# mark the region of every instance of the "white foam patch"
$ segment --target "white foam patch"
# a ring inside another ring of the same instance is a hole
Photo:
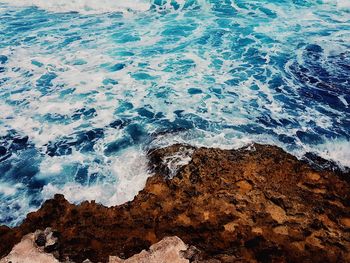
[[[332,160],[341,165],[341,166],[348,167],[350,168],[350,141],[346,140],[329,140],[323,144],[315,146],[314,148],[310,149],[313,152],[325,159]]]
[[[338,8],[345,9],[350,9],[350,0],[324,0],[325,4],[326,3],[336,4]]]
[[[176,174],[180,168],[188,164],[189,164],[192,159],[192,155],[194,151],[193,149],[186,149],[185,147],[181,147],[178,152],[173,155],[169,156],[165,156],[162,161],[166,165],[170,172],[169,177],[171,178],[176,175]]]
[[[170,146],[174,144],[186,144],[197,147],[217,148],[230,150],[233,149],[237,149],[256,143],[270,145],[275,145],[294,155],[299,159],[302,159],[307,152],[312,152],[325,159],[334,161],[335,162],[342,167],[346,167],[350,168],[350,141],[346,140],[325,140],[326,142],[322,144],[309,146],[307,145],[301,144],[296,147],[292,147],[277,140],[275,137],[267,135],[259,135],[245,134],[238,132],[233,132],[229,130],[224,131],[220,134],[200,131],[192,131],[190,132],[183,132],[175,134],[158,136],[152,143],[153,147],[163,147]],[[176,172],[178,168],[189,163],[192,153],[180,152],[179,153],[163,160],[170,170]]]
[[[23,185],[19,183],[15,184],[16,185],[11,185],[7,183],[2,182],[1,184],[0,182],[0,194],[2,194],[6,196],[12,196],[16,194],[17,190],[18,189],[23,187]]]
[[[137,11],[147,11],[150,7],[149,1],[145,0],[58,0],[60,1],[54,0],[1,0],[0,2],[6,3],[15,6],[35,6],[40,8],[46,10],[53,12],[78,12],[86,14],[92,14],[114,12]]]
[[[132,200],[137,193],[144,188],[147,178],[151,175],[148,171],[148,161],[144,153],[140,150],[135,148],[136,149],[129,149],[117,157],[114,157],[109,160],[111,164],[109,168],[112,172],[113,180],[110,177],[108,182],[100,182],[90,185],[84,185],[74,182],[69,182],[62,185],[57,185],[50,183],[43,188],[42,193],[43,198],[46,199],[52,198],[57,193],[62,193],[70,202],[79,203],[85,200],[93,200],[107,206],[111,206],[121,204]]]

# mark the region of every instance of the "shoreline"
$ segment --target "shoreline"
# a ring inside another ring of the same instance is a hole
[[[224,150],[212,148],[197,148],[185,145],[175,145],[150,151],[148,156],[150,168],[155,174],[148,178],[145,188],[137,194],[133,200],[119,206],[109,207],[86,201],[78,205],[71,204],[61,195],[57,195],[52,199],[46,201],[38,211],[30,213],[20,226],[12,228],[0,225],[0,256],[4,257],[25,235],[51,227],[57,237],[57,244],[51,252],[60,262],[69,259],[79,263],[87,259],[93,262],[107,262],[110,256],[117,256],[121,258],[130,258],[166,237],[177,236],[190,247],[196,247],[196,261],[215,260],[219,262],[295,262],[306,259],[312,262],[336,262],[337,260],[350,261],[350,173],[342,171],[321,158],[312,158],[313,168],[304,160],[300,160],[275,146],[254,144],[237,150]],[[164,160],[187,152],[192,152],[190,161],[172,171]],[[314,169],[318,166],[326,169]]]

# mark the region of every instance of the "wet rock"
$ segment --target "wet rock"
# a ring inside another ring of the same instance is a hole
[[[45,246],[46,242],[46,238],[43,232],[39,230],[39,232],[37,233],[35,233],[35,242],[37,245],[37,246],[41,247]]]
[[[55,252],[58,248],[58,240],[57,233],[54,231],[49,227],[44,230],[45,231],[40,230],[36,230],[34,234],[34,238],[36,245],[43,248],[45,252],[51,253]]]
[[[0,226],[0,255],[6,255],[23,236],[36,230],[50,227],[59,233],[59,245],[56,251],[60,261],[72,260],[76,262],[82,262],[87,259],[93,262],[108,262],[110,256],[120,260],[128,259],[140,253],[148,257],[153,245],[169,236],[177,236],[188,246],[181,254],[184,260],[198,262],[350,262],[350,183],[346,178],[350,175],[338,171],[314,169],[306,162],[298,160],[277,147],[256,144],[237,150],[226,150],[190,147],[185,145],[174,145],[166,148],[153,150],[149,152],[150,168],[154,173],[147,181],[145,188],[131,201],[122,205],[108,208],[94,202],[84,202],[79,205],[70,204],[62,195],[56,195],[53,199],[46,201],[38,211],[30,214],[20,226],[12,229]],[[180,167],[176,165],[175,174],[169,162],[175,163],[173,157],[189,151],[189,160]]]

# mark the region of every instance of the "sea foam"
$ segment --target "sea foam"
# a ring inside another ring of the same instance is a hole
[[[118,0],[114,1],[110,0],[62,0],[58,1],[54,0],[2,0],[0,2],[7,3],[14,6],[35,6],[39,8],[53,12],[77,12],[85,14],[93,14],[113,12],[141,11],[147,11],[150,7],[150,2],[146,0]]]

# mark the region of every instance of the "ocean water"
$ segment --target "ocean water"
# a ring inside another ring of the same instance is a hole
[[[146,153],[151,147],[160,147],[179,142],[200,146],[236,148],[252,142],[275,144],[300,158],[308,151],[338,163],[341,167],[350,166],[350,0],[140,0],[0,0],[0,224],[18,225],[27,213],[38,208],[44,200],[62,192],[70,201],[78,203],[84,200],[95,200],[106,205],[116,205],[131,199],[143,187],[148,176]],[[191,153],[186,153],[167,161],[173,169],[188,162]]]

